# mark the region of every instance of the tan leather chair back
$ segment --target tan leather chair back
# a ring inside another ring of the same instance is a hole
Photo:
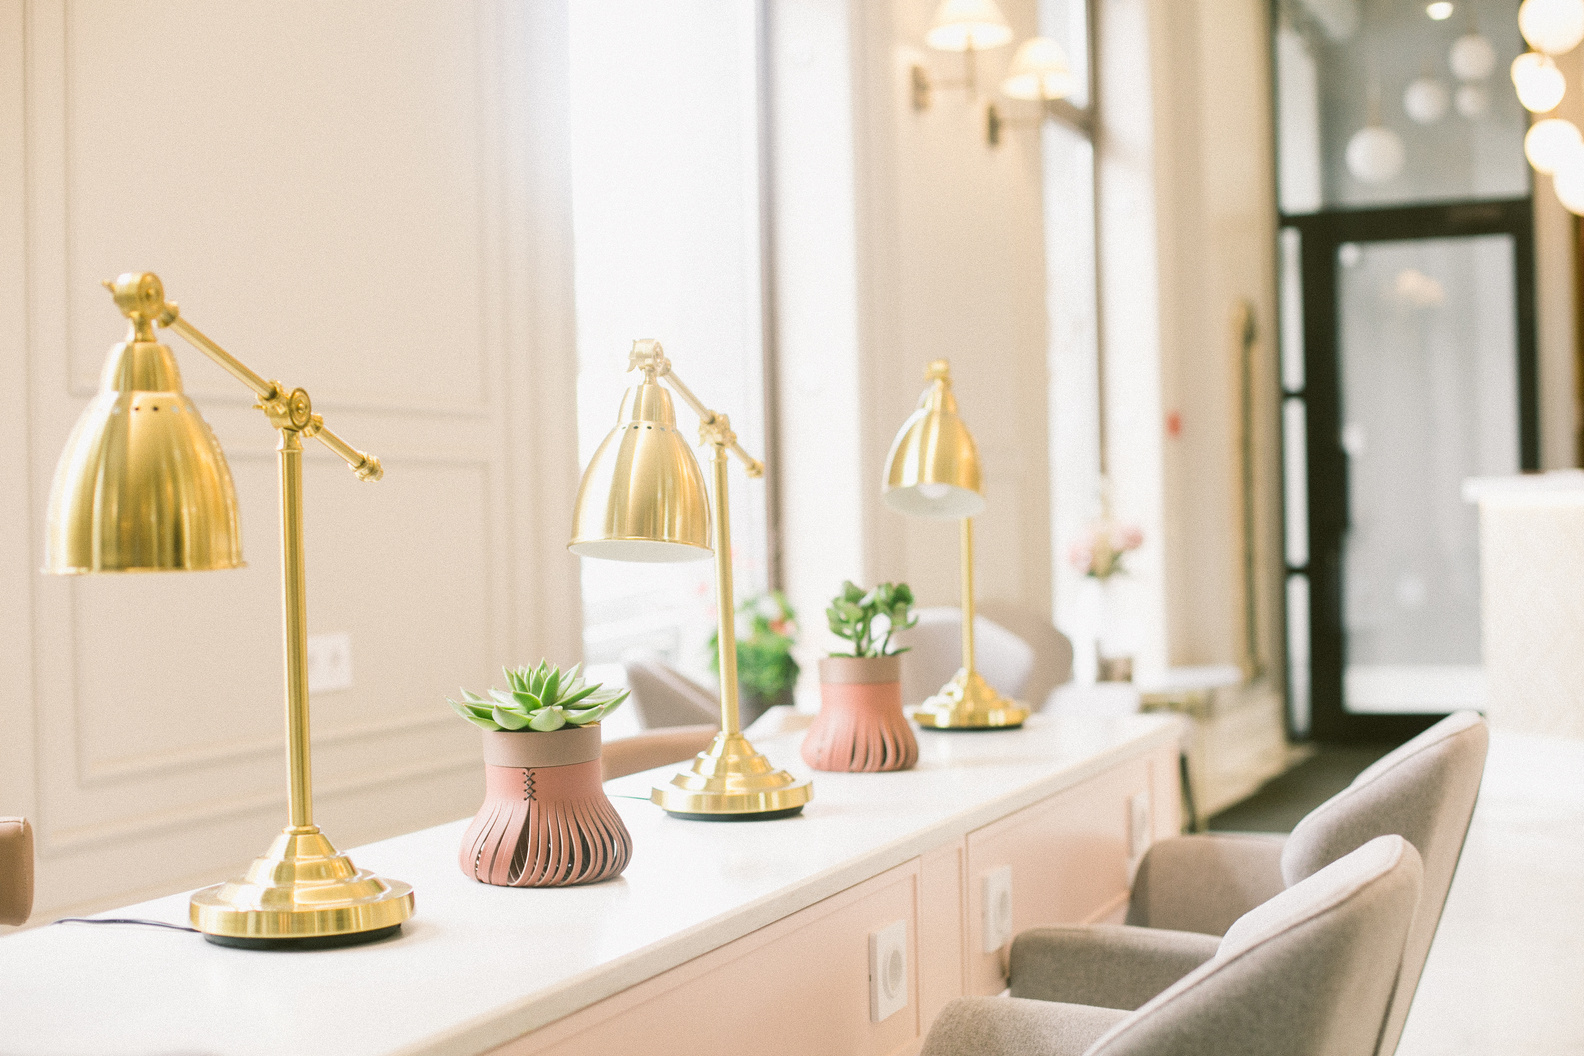
[[[710,745],[719,729],[711,723],[698,725],[666,727],[606,742],[602,747],[601,762],[603,780],[609,780],[672,763],[679,763],[691,759]]]
[[[34,845],[32,829],[26,819],[18,817],[0,817],[0,925],[19,925],[25,923],[31,911],[34,895]]]
[[[720,721],[720,704],[715,692],[689,679],[657,654],[636,654],[623,659],[626,682],[631,694],[630,703],[645,729],[693,725]]]

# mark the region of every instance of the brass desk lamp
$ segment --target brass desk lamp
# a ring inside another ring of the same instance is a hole
[[[218,441],[183,390],[175,356],[156,337],[155,326],[173,329],[254,392],[265,415],[278,431],[285,653],[289,824],[243,876],[192,894],[190,920],[212,943],[248,948],[318,948],[376,940],[396,933],[415,908],[411,886],[358,869],[313,825],[309,736],[302,498],[302,438],[314,437],[347,462],[361,480],[376,481],[383,475],[378,459],[354,449],[325,427],[305,391],[261,378],[181,318],[155,275],[129,273],[106,285],[132,326],[125,341],[111,348],[98,395],[82,413],[59,460],[50,497],[45,571],[56,574],[234,569],[243,565],[234,484]]]
[[[913,516],[961,519],[962,668],[941,690],[914,710],[911,717],[924,728],[945,730],[1019,727],[1029,715],[1027,709],[1000,696],[975,669],[972,517],[984,509],[979,458],[972,436],[958,413],[946,359],[933,361],[926,370],[927,387],[915,412],[903,423],[889,453],[881,497],[894,511]]]
[[[690,770],[678,773],[667,786],[653,788],[650,799],[673,816],[694,820],[762,820],[796,815],[812,797],[812,785],[776,768],[744,738],[740,730],[728,500],[728,452],[739,457],[751,478],[763,476],[764,466],[740,447],[726,415],[708,409],[677,377],[657,340],[635,340],[627,369],[643,371],[642,380],[626,392],[615,426],[596,451],[582,478],[576,501],[570,550],[578,556],[642,562],[702,560],[711,550],[710,499],[698,461],[677,428],[671,397],[659,380],[664,379],[700,417],[700,442],[713,448],[714,555],[716,562],[721,715],[721,730],[709,748],[697,755]]]

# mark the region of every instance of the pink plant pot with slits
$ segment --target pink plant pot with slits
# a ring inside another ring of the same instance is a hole
[[[829,657],[820,659],[821,710],[806,734],[801,750],[803,759],[814,769],[841,772],[873,772],[906,770],[918,761],[918,745],[912,728],[902,711],[899,655],[878,657]]]
[[[599,724],[548,731],[483,732],[486,793],[484,802],[464,836],[458,858],[463,873],[481,882],[498,886],[549,887],[599,882],[621,874],[631,858],[631,836],[603,790],[600,763],[601,739]]]

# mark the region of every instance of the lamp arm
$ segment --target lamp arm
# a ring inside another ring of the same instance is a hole
[[[763,462],[749,454],[738,442],[735,434],[730,428],[728,417],[723,413],[714,411],[703,405],[674,372],[667,370],[665,376],[669,384],[698,415],[701,421],[701,432],[708,442],[719,444],[736,456],[744,464],[747,475],[751,478],[761,478],[765,472]]]
[[[174,302],[166,302],[165,311],[155,320],[158,324],[174,331],[196,348],[203,352],[224,369],[250,389],[262,400],[276,399],[278,395],[277,383],[266,380],[218,345],[186,320],[179,317],[179,308]]]
[[[311,403],[305,390],[298,389],[288,392],[281,383],[264,379],[178,315],[178,305],[167,302],[170,318],[167,324],[161,316],[161,324],[173,330],[225,369],[259,396],[261,408],[277,428],[290,429],[315,439],[344,460],[361,480],[374,481],[383,478],[383,468],[378,458],[355,448],[323,425],[323,416],[311,412]]]
[[[736,434],[731,430],[727,415],[708,408],[681,380],[674,372],[658,341],[651,339],[635,340],[630,356],[629,369],[643,369],[652,379],[665,378],[670,386],[699,415],[705,442],[721,445],[742,460],[749,478],[761,478],[764,473],[764,464],[745,450],[737,441]]]
[[[111,292],[119,308],[133,322],[135,337],[152,340],[151,324],[171,329],[253,391],[260,401],[259,406],[275,427],[315,438],[345,461],[362,481],[380,480],[384,472],[378,458],[353,447],[323,425],[323,417],[311,411],[311,400],[304,389],[287,390],[281,383],[263,378],[180,316],[179,305],[164,299],[162,283],[150,273],[128,273],[105,285]]]

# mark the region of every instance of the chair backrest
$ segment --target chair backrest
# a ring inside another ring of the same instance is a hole
[[[1053,625],[1050,619],[1017,603],[991,600],[978,604],[977,608],[987,619],[1009,630],[1030,646],[1034,654],[1034,663],[1022,694],[1023,701],[1036,710],[1043,708],[1056,687],[1071,681],[1073,670],[1074,647],[1070,639]]]
[[[1315,809],[1295,827],[1283,850],[1281,865],[1285,883],[1293,884],[1373,838],[1388,834],[1400,835],[1414,845],[1423,860],[1424,882],[1420,905],[1408,940],[1400,980],[1380,1050],[1381,1056],[1394,1053],[1430,948],[1470,824],[1484,767],[1488,743],[1488,727],[1476,712],[1459,712],[1446,718],[1368,767],[1345,789]]]
[[[657,654],[633,654],[623,659],[626,680],[630,693],[630,702],[636,711],[640,724],[647,729],[720,722],[720,706],[716,694],[684,675]]]
[[[601,758],[602,779],[606,781],[667,764],[688,760],[709,747],[718,731],[718,726],[711,724],[666,727],[612,740],[602,745]]]
[[[1422,883],[1422,865],[1414,848],[1399,836],[1386,836],[1372,841],[1289,888],[1242,917],[1228,931],[1214,957],[1129,1015],[1094,1043],[1085,1056],[1236,1056],[1277,1053],[1287,1056],[1372,1056],[1380,1040]]]
[[[0,925],[20,925],[25,923],[31,911],[34,895],[34,850],[32,828],[24,817],[0,817]]]
[[[918,624],[895,636],[894,641],[909,648],[902,665],[902,694],[905,707],[915,706],[938,691],[961,667],[961,611],[950,607],[931,607],[917,610]],[[1021,700],[1035,663],[1034,650],[1018,636],[983,616],[975,616],[975,667],[990,685],[1005,696]]]

